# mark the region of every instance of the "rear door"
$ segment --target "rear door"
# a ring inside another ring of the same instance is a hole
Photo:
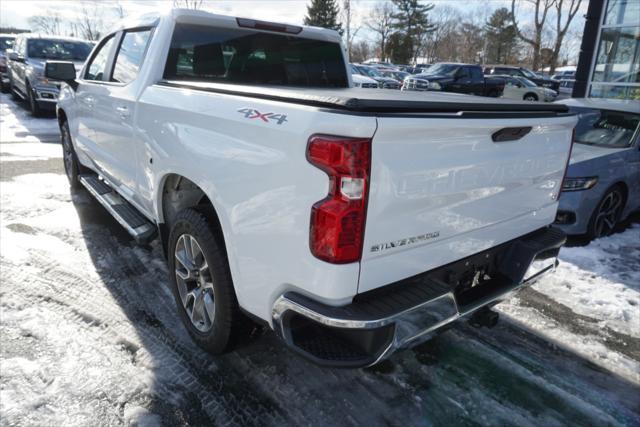
[[[547,118],[494,118],[500,113],[488,113],[486,118],[463,118],[459,115],[432,117],[378,117],[378,127],[372,143],[371,189],[369,198],[359,293],[430,270],[481,251],[553,223],[557,206],[557,196],[568,156],[575,116]],[[532,128],[524,137],[513,141],[493,142],[492,135],[504,128]]]
[[[102,171],[118,189],[120,193],[131,201],[138,202],[135,189],[137,184],[139,147],[134,136],[134,113],[136,100],[140,87],[137,77],[144,58],[151,36],[152,28],[138,28],[124,31],[117,40],[117,47],[112,64],[109,68],[101,89],[93,94],[95,100],[93,112],[95,118],[94,129],[94,140],[100,151],[105,155],[101,167]]]

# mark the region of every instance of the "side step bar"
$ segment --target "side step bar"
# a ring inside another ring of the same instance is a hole
[[[147,244],[155,238],[158,229],[149,221],[135,208],[96,175],[90,175],[81,175],[79,178],[80,182],[97,200],[135,239],[138,244]]]

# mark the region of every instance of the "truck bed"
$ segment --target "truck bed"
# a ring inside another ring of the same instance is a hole
[[[444,113],[479,117],[478,113],[487,114],[491,117],[509,117],[526,115],[528,117],[554,116],[567,114],[568,110],[565,105],[512,101],[506,102],[500,99],[442,92],[419,92],[353,88],[329,88],[325,89],[289,88],[265,86],[234,85],[219,83],[208,83],[185,81],[172,81],[162,80],[158,85],[263,99],[346,111],[356,113],[369,113],[377,115],[384,113]]]

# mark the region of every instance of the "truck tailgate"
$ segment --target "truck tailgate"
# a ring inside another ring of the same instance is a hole
[[[515,238],[552,223],[556,214],[558,192],[569,153],[575,117],[567,116],[528,118],[511,118],[507,115],[491,118],[465,118],[460,116],[414,117],[378,117],[378,128],[372,142],[371,183],[359,287],[359,292],[364,292],[441,266]],[[530,132],[517,140],[494,142],[491,136],[504,128],[530,128]]]

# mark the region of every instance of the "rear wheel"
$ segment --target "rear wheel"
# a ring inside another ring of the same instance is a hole
[[[218,354],[227,350],[242,331],[245,322],[238,306],[223,244],[212,230],[211,221],[204,212],[189,208],[179,213],[173,223],[169,237],[169,268],[175,300],[182,322],[195,342],[210,353]]]
[[[539,100],[537,99],[539,99],[537,95],[532,93],[527,93],[523,98],[523,100],[527,101],[531,101],[534,102]]]
[[[615,227],[620,219],[624,207],[625,201],[623,191],[618,185],[607,191],[593,213],[589,223],[587,234],[592,239],[607,236],[613,233]]]

